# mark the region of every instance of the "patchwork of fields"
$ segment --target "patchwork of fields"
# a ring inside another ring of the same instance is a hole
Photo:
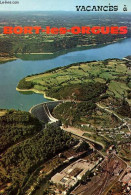
[[[44,91],[48,96],[53,97],[55,93],[59,93],[61,89],[67,86],[72,86],[72,87],[77,84],[86,84],[88,87],[88,83],[94,83],[98,82],[101,83],[105,83],[108,87],[106,94],[113,97],[122,99],[124,97],[126,98],[131,87],[131,83],[130,78],[131,72],[126,65],[128,62],[124,60],[114,59],[108,59],[110,60],[80,63],[74,64],[68,66],[55,69],[52,70],[45,73],[38,74],[38,75],[29,76],[24,80],[27,82],[31,82],[33,85],[33,89],[40,91]],[[23,89],[26,89],[26,86],[23,86]],[[131,103],[130,99],[128,102]],[[18,84],[18,88],[20,88],[19,86]]]

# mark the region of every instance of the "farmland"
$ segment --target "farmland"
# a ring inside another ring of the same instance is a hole
[[[100,83],[104,87],[104,83],[107,87],[106,94],[104,89],[103,90],[103,93],[116,99],[121,99],[126,98],[130,90],[130,74],[131,72],[126,65],[128,62],[124,60],[112,59],[108,59],[110,60],[89,62],[73,64],[65,67],[59,68],[43,73],[36,75],[28,76],[23,81],[22,79],[18,85],[18,89],[26,90],[26,89],[32,88],[29,90],[35,90],[41,93],[45,93],[48,96],[52,98],[61,99],[74,99],[80,100],[78,96],[79,90],[79,86],[86,86],[87,89],[89,85],[93,84],[92,87],[95,91],[95,85],[96,83]],[[31,85],[27,88],[25,87],[30,83]],[[88,94],[90,90],[90,94],[92,92],[89,88]],[[129,98],[127,101],[131,102],[130,101]],[[91,98],[90,95],[89,98]]]
[[[28,91],[32,91],[44,94],[47,97],[54,99],[64,100],[64,102],[58,106],[53,110],[53,115],[62,122],[65,128],[71,127],[75,127],[82,130],[84,136],[99,143],[104,145],[104,153],[111,144],[113,144],[117,147],[118,144],[123,144],[123,140],[128,144],[130,137],[130,129],[128,126],[128,121],[131,116],[130,107],[130,97],[129,95],[131,91],[130,82],[131,82],[130,77],[131,71],[129,68],[129,62],[125,60],[113,59],[108,59],[103,61],[99,61],[85,62],[73,64],[63,67],[54,69],[47,72],[29,76],[21,80],[18,85],[17,90]],[[117,149],[119,150],[119,146]]]
[[[29,54],[33,55],[38,54],[47,54],[47,55],[70,49],[78,49],[83,48],[81,49],[93,47],[104,44],[108,44],[119,41],[126,38],[130,38],[130,32],[131,30],[129,24],[129,18],[128,14],[124,17],[120,14],[111,17],[107,14],[103,15],[105,16],[96,14],[96,15],[90,13],[90,16],[83,14],[78,14],[74,12],[57,12],[53,13],[49,12],[41,12],[40,14],[37,12],[24,12],[18,13],[12,12],[13,13],[0,12],[0,44],[3,45],[0,49],[0,53],[5,54],[3,53],[9,54],[9,56],[17,56],[21,58],[25,55],[28,59],[27,55]],[[74,26],[95,26],[99,24],[101,26],[112,26],[117,23],[119,27],[124,23],[128,28],[128,34],[99,34],[94,35],[90,34],[73,34],[69,33],[61,35],[60,34],[56,35],[40,33],[39,35],[34,33],[32,34],[24,34],[20,35],[10,34],[3,34],[3,27],[12,25],[13,26],[40,26],[44,29],[46,26],[55,27],[65,27],[68,29]]]

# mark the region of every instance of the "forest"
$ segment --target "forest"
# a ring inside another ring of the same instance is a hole
[[[34,84],[33,83],[29,81],[25,81],[25,79],[24,77],[21,81],[20,83],[19,81],[18,88],[23,89],[29,89],[33,88]]]
[[[58,12],[54,13],[48,12],[41,12],[40,14],[37,12],[23,13],[25,12],[17,13],[13,13],[15,12],[9,13],[4,12],[0,14],[0,45],[3,45],[0,49],[0,53],[8,53],[11,55],[21,54],[40,53],[55,53],[59,51],[81,47],[88,47],[98,45],[107,44],[118,41],[124,38],[129,38],[131,33],[129,25],[130,21],[130,17],[126,13],[124,19],[120,13],[116,15],[116,14],[111,16],[105,13],[104,14],[104,18],[102,14],[98,14],[100,15],[94,14],[86,15],[82,13],[77,14],[74,12],[68,12],[68,14],[65,12]],[[120,34],[116,34],[112,35],[107,34],[103,35],[103,34],[90,35],[86,34],[72,35],[70,32],[65,35],[50,35],[52,34],[47,35],[41,32],[39,35],[34,34],[28,35],[9,35],[3,34],[3,28],[6,23],[6,26],[14,26],[29,26],[40,26],[44,29],[46,26],[55,27],[65,27],[68,29],[74,26],[80,26],[78,27],[85,26],[112,26],[116,25],[121,27],[121,21],[128,29],[128,33],[124,35]]]
[[[92,113],[94,109],[95,111],[96,105],[93,101],[89,100],[91,101],[85,102],[79,102],[81,103],[75,102],[68,102],[61,104],[54,109],[53,114],[56,118],[60,119],[62,123],[66,126],[71,125],[69,126],[74,126],[80,123],[81,122],[81,118],[87,116],[85,117],[89,117]]]
[[[20,111],[11,110],[7,111],[7,112],[5,116],[0,117],[0,153],[4,152],[6,150],[11,146],[18,143],[28,137],[32,136],[40,131],[42,127],[41,123],[38,120],[28,113],[23,111],[24,112]]]
[[[106,92],[107,87],[105,83],[101,83],[97,82],[95,83],[89,82],[91,83],[71,84],[66,86],[59,89],[55,89],[55,88],[50,89],[47,93],[47,95],[51,97],[55,97],[57,99],[76,100],[77,101],[87,101],[93,99],[94,101],[98,101],[98,99],[101,94]]]
[[[0,118],[0,127],[5,126],[2,133],[2,137],[6,140],[0,140],[0,145],[4,148],[8,148],[5,152],[1,154],[0,169],[0,186],[4,186],[10,182],[10,187],[6,187],[6,194],[23,194],[22,190],[24,186],[28,180],[30,176],[40,165],[60,152],[69,148],[75,144],[75,140],[67,133],[63,131],[58,127],[51,125],[47,125],[44,129],[40,131],[40,123],[28,113],[23,113],[20,111],[14,111]],[[3,145],[2,141],[6,141],[6,145],[4,147]],[[18,144],[10,146],[13,142]],[[10,135],[10,140],[8,139],[8,135]],[[4,124],[8,121],[8,125]],[[29,136],[31,132],[32,136]],[[13,137],[14,134],[14,139]],[[7,140],[6,138],[7,135]],[[18,142],[19,139],[19,144]]]

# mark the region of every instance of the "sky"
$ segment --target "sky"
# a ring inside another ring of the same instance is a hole
[[[59,10],[70,11],[76,11],[76,6],[79,5],[83,6],[82,5],[86,6],[90,5],[94,6],[99,5],[109,5],[109,3],[112,5],[118,5],[119,7],[119,11],[123,11],[123,8],[125,4],[130,12],[131,12],[131,0],[94,0],[0,0],[0,11],[55,11]],[[4,3],[1,3],[6,1],[19,1],[19,4],[2,4]]]

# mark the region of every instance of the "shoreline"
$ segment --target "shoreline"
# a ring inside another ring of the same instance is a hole
[[[7,57],[0,57],[0,63],[5,63],[11,61],[13,61],[18,59],[20,58],[14,57],[10,58],[10,57],[5,58]]]
[[[46,55],[53,55],[54,53],[53,52],[49,53],[48,53],[42,52],[44,53],[17,53],[14,55],[18,55],[16,54],[21,55],[39,55],[43,54]]]
[[[60,52],[67,52],[69,50],[74,50],[72,51],[76,50],[77,52],[78,47],[80,49],[85,48],[86,49],[90,49],[91,47],[94,48],[100,47],[101,45],[106,46],[114,43],[118,43],[120,41],[124,41],[122,40],[128,39],[128,37],[122,37],[124,38],[120,38],[117,40],[113,40],[115,41],[100,44],[94,43],[95,44],[83,45],[77,45],[76,47],[72,48],[59,50],[54,52],[49,52],[45,53],[47,52],[43,52],[39,53],[41,52],[35,53],[37,52],[31,53],[17,53],[13,55],[18,55],[16,54],[21,55],[54,55]],[[130,38],[131,38],[130,36],[129,39]],[[20,59],[19,57],[18,59]]]
[[[22,92],[32,92],[43,95],[45,99],[47,99],[55,101],[60,101],[57,99],[53,98],[46,95],[46,92],[35,89],[31,88],[33,89],[20,89],[16,87],[16,91],[20,92],[24,91]]]
[[[22,57],[20,56],[25,55],[25,56],[32,55],[32,56],[35,55],[33,56],[38,55],[43,55],[47,56],[50,55],[52,56],[56,54],[63,55],[63,51],[65,53],[76,51],[78,51],[92,49],[99,47],[98,48],[102,46],[106,46],[112,44],[117,43],[126,39],[131,38],[131,37],[123,37],[125,38],[121,38],[117,40],[115,40],[112,42],[105,43],[99,44],[82,45],[78,45],[74,48],[72,48],[61,50],[54,52],[47,52],[47,53],[45,52],[39,53],[40,52],[36,53],[14,53],[14,57],[10,58],[11,57],[7,58],[9,57],[5,58],[7,57],[0,57],[0,65],[8,62],[20,59],[22,60]],[[58,53],[62,52],[62,54],[60,54]],[[21,55],[19,56],[16,55]],[[30,58],[29,60],[31,60]]]
[[[46,95],[46,92],[44,91],[33,88],[27,89],[21,89],[17,87],[16,86],[16,91],[23,92],[34,92],[34,93],[43,95],[45,99],[51,100],[54,101],[58,101],[60,100]],[[31,79],[34,77],[39,77],[37,78],[43,77],[44,74],[48,73],[48,70],[47,72],[39,73],[35,75],[25,77],[24,79],[27,81],[33,80]],[[123,58],[122,59],[122,60],[126,60],[126,57],[125,57]],[[64,68],[62,67],[58,67],[58,69]],[[97,60],[97,62],[100,61],[102,60]],[[79,64],[82,63],[84,62],[79,62]],[[92,62],[91,60],[90,62]],[[68,68],[68,65],[67,66]]]

